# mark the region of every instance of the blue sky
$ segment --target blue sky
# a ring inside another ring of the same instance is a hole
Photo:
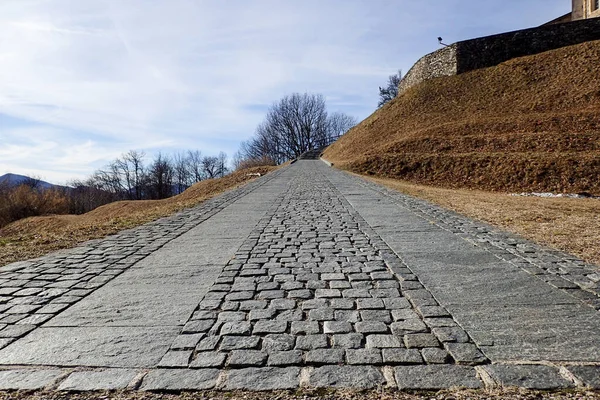
[[[147,154],[193,149],[214,156],[221,150],[232,156],[241,141],[249,138],[272,102],[291,92],[311,92],[325,95],[329,111],[343,111],[362,120],[376,109],[378,89],[398,68],[406,72],[418,58],[439,48],[437,37],[441,35],[446,43],[539,25],[569,11],[571,0],[296,0],[0,0],[0,175],[9,172],[37,176],[54,183],[64,183],[72,178],[83,178],[130,149],[144,150]]]

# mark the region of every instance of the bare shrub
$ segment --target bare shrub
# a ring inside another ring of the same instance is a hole
[[[236,170],[241,170],[255,167],[266,166],[276,166],[277,164],[273,159],[266,157],[261,158],[245,159],[239,161],[237,164]]]
[[[38,189],[25,184],[12,188],[3,188],[0,195],[0,227],[20,219],[35,216],[54,214],[66,214],[69,210],[69,200],[65,193],[57,189]]]

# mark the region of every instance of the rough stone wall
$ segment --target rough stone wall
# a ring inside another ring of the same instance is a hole
[[[539,53],[563,47],[594,40],[600,40],[600,18],[582,20],[553,25],[545,25],[540,27],[511,32],[459,42],[453,45],[429,54],[418,61],[405,76],[399,84],[399,94],[404,92],[408,88],[424,81],[438,77],[455,75],[482,68],[492,67],[510,59]]]
[[[511,59],[524,56],[531,55],[559,48],[594,40],[600,40],[600,19],[590,19],[517,31],[470,40],[457,43],[457,75],[472,70],[494,66]]]
[[[439,77],[457,75],[457,43],[429,54],[420,59],[408,72],[403,78],[399,85],[399,93],[403,92],[410,87],[427,80]]]

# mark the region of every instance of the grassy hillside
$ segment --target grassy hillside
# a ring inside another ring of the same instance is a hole
[[[377,111],[327,149],[323,156],[340,167],[357,173],[401,179],[417,183],[449,188],[466,188],[518,192],[524,191],[589,192],[600,195],[600,61],[600,40],[512,60],[498,66],[456,76],[436,79],[413,87]]]
[[[54,250],[72,247],[79,243],[92,239],[99,238],[172,214],[183,209],[195,206],[219,194],[244,184],[254,179],[253,173],[265,174],[277,168],[265,166],[239,170],[223,178],[206,180],[197,183],[179,195],[161,200],[120,201],[108,204],[81,215],[57,215],[27,218],[11,223],[0,230],[0,266],[13,262],[39,256]]]

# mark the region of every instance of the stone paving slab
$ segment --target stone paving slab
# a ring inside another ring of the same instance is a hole
[[[247,390],[252,391],[295,390],[304,388],[365,389],[394,388],[399,390],[486,389],[517,387],[538,390],[563,390],[578,387],[586,389],[598,389],[598,366],[579,366],[494,364],[474,367],[455,365],[410,365],[392,367],[336,365],[316,367],[253,367],[229,370],[216,368],[206,369],[89,369],[85,370],[52,368],[23,368],[8,370],[0,370],[0,390],[56,390],[66,392],[110,390],[136,390],[162,392],[173,392],[195,390]]]
[[[168,350],[170,340],[176,335],[179,329],[175,327],[68,327],[43,328],[37,329],[30,334],[3,350],[0,359],[3,365],[40,365],[117,367],[122,368],[155,367]]]
[[[564,389],[574,387],[574,382],[561,375],[559,369],[550,366],[542,365],[492,365],[483,367],[497,385],[507,387],[522,387],[528,389]]]
[[[37,369],[33,370],[25,369],[17,369],[15,370],[8,370],[0,371],[0,390],[33,390],[42,389],[49,387],[61,377],[65,373],[60,370],[51,370]]]
[[[550,250],[410,197],[330,168],[318,161],[303,160],[183,213],[66,251],[0,268],[0,386],[6,389],[44,388],[65,391],[136,389],[148,391],[219,390],[264,390],[308,388],[397,388],[401,390],[433,390],[456,387],[473,388],[508,386],[548,389],[600,386],[599,303],[594,279],[599,269],[570,256]]]
[[[88,391],[111,390],[123,390],[127,388],[141,372],[129,369],[109,369],[107,370],[83,371],[75,371],[68,375],[60,384],[57,389],[60,391]]]
[[[573,375],[578,384],[592,389],[600,389],[600,366],[582,365],[574,365],[566,367],[566,369],[569,373]]]
[[[481,381],[477,376],[476,370],[473,368],[455,365],[428,365],[424,366],[402,367],[395,367],[395,376],[398,389],[421,390],[436,390],[450,388],[463,388],[476,389],[484,387]]]

